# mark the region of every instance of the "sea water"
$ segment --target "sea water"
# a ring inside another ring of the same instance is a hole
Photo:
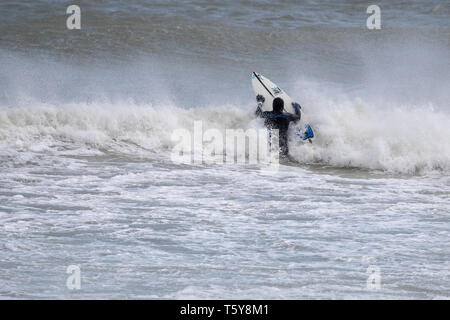
[[[66,26],[68,1],[1,1],[0,11],[0,297],[9,299],[38,298],[166,299],[197,298],[284,299],[448,299],[450,295],[450,34],[449,1],[376,1],[381,11],[381,30],[369,30],[366,25],[368,4],[363,1],[150,1],[77,1],[81,11],[81,30],[69,30]],[[259,72],[274,81],[302,106],[302,115],[315,129],[316,137],[310,145],[290,135],[291,160],[282,162],[275,174],[263,174],[258,166],[239,163],[176,163],[172,159],[174,129],[193,130],[195,121],[201,121],[205,129],[236,129],[263,128],[262,122],[254,117],[256,105],[250,82],[251,71]],[[79,276],[76,287],[70,285],[73,276]]]

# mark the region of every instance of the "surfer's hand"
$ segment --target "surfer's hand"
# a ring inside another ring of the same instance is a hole
[[[256,97],[256,101],[259,102],[260,102],[264,103],[265,99],[262,95],[257,95]]]
[[[301,109],[301,107],[298,103],[294,102],[293,101],[292,105],[294,109],[298,109],[296,108]]]

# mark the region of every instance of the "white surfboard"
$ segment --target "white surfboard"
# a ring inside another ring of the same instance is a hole
[[[291,113],[296,113],[292,105],[293,100],[281,88],[271,81],[265,77],[253,71],[252,76],[252,85],[255,96],[261,95],[265,98],[265,102],[262,106],[263,111],[272,111],[272,103],[274,99],[278,97],[284,99],[284,107],[285,111]]]

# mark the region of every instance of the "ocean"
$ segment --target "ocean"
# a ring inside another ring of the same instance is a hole
[[[0,2],[0,299],[450,299],[450,2],[443,0],[375,1],[256,1],[179,0],[79,1],[81,29],[67,29],[68,9],[72,1],[5,1]],[[179,129],[192,131],[197,121],[206,129],[226,130],[264,128],[261,119],[255,119],[256,103],[250,80],[253,70],[273,80],[302,106],[302,115],[317,133],[312,143],[299,140],[290,128],[290,161],[283,161],[274,174],[264,174],[257,163],[178,163],[173,160],[173,132]],[[381,29],[367,29],[368,5],[380,6]]]

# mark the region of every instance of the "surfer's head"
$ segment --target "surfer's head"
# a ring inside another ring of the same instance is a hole
[[[273,112],[277,113],[281,113],[283,111],[284,105],[284,100],[278,97],[273,100],[273,106],[272,104],[273,110]]]

